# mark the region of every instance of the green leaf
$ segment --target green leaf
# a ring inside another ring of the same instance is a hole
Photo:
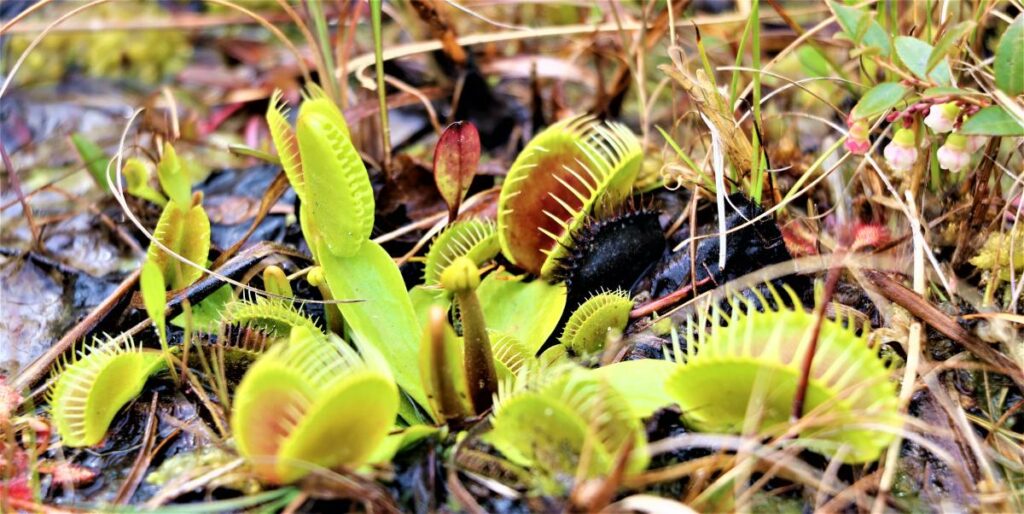
[[[426,425],[414,425],[408,427],[397,433],[389,434],[377,448],[368,461],[371,463],[390,463],[398,453],[417,444],[419,442],[429,438],[436,437],[443,438],[447,431],[446,427],[437,427]]]
[[[150,177],[150,172],[148,168],[141,160],[134,158],[129,158],[125,163],[122,172],[125,179],[125,188],[128,193],[162,207],[166,206],[167,202],[167,198],[161,193],[153,188],[149,183]]]
[[[196,264],[206,264],[210,246],[210,220],[201,205],[188,208],[188,204],[181,205],[174,200],[166,205],[152,236],[169,249]],[[190,285],[202,276],[202,270],[180,261],[166,252],[153,242],[147,250],[147,261],[151,261],[158,265],[163,273],[165,281],[172,290],[178,290]]]
[[[952,50],[960,48],[956,45],[960,40],[974,29],[977,24],[973,21],[969,20],[960,23],[946,30],[935,46],[927,62],[926,71],[931,72]]]
[[[997,87],[1013,97],[1024,92],[1024,14],[1018,16],[1002,36],[996,51],[994,66]]]
[[[104,151],[97,145],[80,134],[76,133],[71,136],[71,140],[90,174],[98,185],[106,192],[110,192],[106,177],[106,169],[109,159]]]
[[[477,292],[488,328],[506,333],[516,338],[531,352],[536,353],[554,330],[564,310],[566,301],[566,290],[564,284],[550,284],[543,280],[523,281],[523,277],[517,277],[505,271],[490,273],[481,283]]]
[[[318,252],[326,281],[334,298],[340,300],[360,300],[356,302],[337,304],[354,339],[378,349],[391,369],[399,386],[423,407],[428,404],[417,364],[419,357],[420,327],[400,272],[388,253],[377,243],[366,239],[355,254],[345,257],[330,253],[322,242]]]
[[[616,389],[627,402],[634,416],[639,419],[647,418],[656,411],[675,403],[665,388],[665,382],[675,369],[675,363],[666,360],[656,359],[640,359],[642,360],[622,361],[595,369],[594,373]]]
[[[374,196],[365,165],[350,139],[344,122],[335,105],[325,98],[305,101],[300,109],[296,131],[307,204],[319,237],[324,241],[326,250],[342,257],[356,254],[370,235],[374,220]]]
[[[112,341],[87,345],[73,357],[73,361],[57,368],[54,373],[56,380],[50,394],[50,405],[54,423],[64,445],[72,447],[92,446],[101,442],[114,418],[123,406],[140,394],[149,376],[162,369],[165,363],[162,353],[139,348],[132,341]]]
[[[166,323],[165,315],[166,305],[166,287],[164,277],[159,265],[152,261],[147,259],[142,266],[140,277],[140,288],[146,312],[153,321],[158,330],[163,331]]]
[[[830,75],[830,66],[828,60],[818,49],[811,46],[801,46],[797,52],[797,58],[805,74],[809,77],[826,77]]]
[[[906,36],[900,36],[895,39],[896,50],[900,59],[910,71],[923,80],[931,80],[940,85],[951,85],[951,74],[948,62],[942,61],[930,72],[928,72],[928,61],[933,52],[932,46],[925,42],[915,38]]]
[[[157,167],[159,181],[164,192],[171,200],[183,206],[191,205],[191,181],[188,175],[184,170],[171,143],[165,143],[163,155]]]
[[[982,109],[968,119],[960,129],[960,134],[969,135],[1002,136],[1024,136],[1024,126],[1016,120],[1000,106],[991,106]]]
[[[853,119],[867,119],[884,113],[899,103],[908,92],[909,88],[897,82],[884,82],[876,85],[866,92],[857,103],[852,112]]]
[[[223,313],[228,304],[233,300],[232,287],[226,283],[197,304],[192,306],[191,316],[192,328],[215,334],[223,318]],[[183,328],[185,327],[186,315],[182,313],[171,320],[171,324]]]
[[[931,87],[921,92],[921,96],[924,98],[931,98],[943,96],[984,96],[984,94],[976,91],[948,86],[940,86],[938,87]]]
[[[832,0],[829,4],[833,10],[840,25],[849,38],[856,43],[879,49],[880,55],[887,57],[892,53],[892,44],[886,31],[875,21],[873,12],[868,12],[862,9],[847,6]]]

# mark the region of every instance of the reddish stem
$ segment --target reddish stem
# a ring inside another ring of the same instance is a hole
[[[630,312],[630,318],[634,319],[643,317],[665,307],[671,306],[690,294],[695,288],[711,282],[712,278],[709,276],[693,284],[692,282],[665,296],[637,307]]]

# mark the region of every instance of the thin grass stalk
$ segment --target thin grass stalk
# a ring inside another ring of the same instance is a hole
[[[764,175],[764,159],[762,153],[760,132],[756,129],[761,125],[761,75],[760,71],[752,73],[753,87],[753,122],[755,126],[751,136],[752,140],[752,167],[753,179],[751,196],[757,205],[761,205]],[[753,0],[752,5],[751,27],[752,43],[752,67],[759,71],[761,62],[759,0]]]
[[[383,56],[382,31],[381,24],[382,9],[381,0],[369,0],[371,11],[371,16],[374,44],[374,54],[377,92],[379,104],[383,155],[382,167],[386,175],[390,172],[391,164],[391,141],[383,65],[384,61]]]
[[[312,20],[316,31],[317,47],[323,69],[320,70],[320,78],[329,97],[337,104],[339,103],[338,82],[331,46],[330,35],[325,14],[320,0],[307,0],[306,4],[309,16]]]

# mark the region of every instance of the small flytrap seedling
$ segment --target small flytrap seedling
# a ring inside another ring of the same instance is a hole
[[[164,278],[165,284],[173,290],[178,290],[190,285],[202,276],[203,270],[181,261],[160,247],[161,244],[171,251],[201,266],[206,264],[210,247],[210,221],[202,205],[202,193],[191,193],[191,180],[185,171],[173,147],[169,143],[164,145],[164,153],[158,165],[158,176],[162,188],[169,199],[153,232],[154,243],[151,243],[147,252],[147,261],[155,264],[160,270]]]
[[[102,441],[114,417],[123,406],[140,394],[149,377],[163,368],[167,364],[161,352],[143,349],[129,338],[123,339],[95,340],[77,352],[71,360],[64,360],[56,366],[53,372],[56,381],[49,393],[48,401],[54,423],[64,445],[71,447],[83,447],[96,445]]]
[[[253,469],[262,480],[272,483],[292,483],[319,467],[356,469],[369,459],[391,429],[398,411],[399,392],[386,366],[372,348],[361,346],[359,354],[335,336],[297,327],[292,329],[289,341],[271,347],[248,371],[236,391],[231,425],[238,451],[249,460]]]
[[[497,238],[495,225],[490,222],[479,220],[467,220],[450,223],[437,237],[431,245],[425,260],[423,285],[430,286],[439,286],[440,278],[443,271],[451,265],[454,260],[461,257],[468,258],[474,265],[479,266],[495,257],[500,249]]]
[[[804,405],[804,415],[795,427],[790,418],[797,386],[800,381],[803,359],[812,340],[815,315],[803,309],[796,294],[788,288],[789,302],[785,302],[773,287],[773,302],[761,297],[755,302],[741,295],[730,298],[728,311],[717,304],[687,324],[687,348],[674,350],[679,365],[665,383],[666,391],[682,408],[685,422],[700,430],[711,432],[744,433],[750,415],[760,421],[757,433],[764,436],[800,435],[797,443],[819,453],[840,458],[844,463],[872,462],[892,442],[902,425],[895,388],[885,363],[862,335],[858,335],[852,320],[822,320]]]
[[[592,355],[602,350],[611,331],[621,331],[626,327],[633,304],[627,292],[619,290],[611,292],[600,293],[592,297],[579,306],[572,314],[566,323],[559,341],[577,355]]]
[[[598,121],[591,117],[584,116],[571,118],[552,125],[530,141],[516,159],[509,171],[499,197],[497,224],[500,244],[504,255],[514,264],[535,275],[551,278],[558,260],[566,255],[574,231],[582,224],[598,202],[619,203],[629,192],[642,163],[642,150],[639,142],[629,129],[618,123]]]

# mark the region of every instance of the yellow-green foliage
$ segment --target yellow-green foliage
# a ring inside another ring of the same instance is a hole
[[[611,471],[617,456],[632,446],[627,467],[629,473],[642,471],[647,465],[646,436],[640,421],[633,415],[628,403],[615,388],[591,371],[572,364],[562,364],[548,367],[532,366],[523,369],[515,379],[502,381],[496,401],[492,421],[493,430],[485,436],[505,457],[519,465],[528,466],[535,474],[538,487],[548,492],[564,492],[571,487],[575,479],[605,476]]]
[[[96,341],[77,352],[70,362],[65,360],[55,368],[53,375],[57,379],[49,394],[49,403],[54,424],[65,446],[80,447],[96,445],[102,440],[113,418],[124,405],[139,395],[149,376],[163,368],[166,363],[161,352],[141,349],[129,338],[127,341]]]
[[[300,108],[295,130],[288,123],[288,112],[281,100],[280,93],[276,91],[267,114],[267,120],[285,172],[302,203],[300,216],[303,232],[316,259],[321,245],[337,257],[349,257],[356,254],[370,235],[374,221],[375,207],[374,198],[367,171],[358,152],[352,144],[347,125],[339,109],[318,86],[310,85]]]
[[[734,298],[728,320],[718,307],[711,308],[710,315],[692,321],[686,329],[690,335],[685,353],[677,349],[680,364],[666,382],[666,390],[679,405],[688,424],[702,431],[740,433],[752,415],[759,420],[758,433],[763,436],[778,436],[791,429],[790,414],[805,355],[812,336],[815,316],[801,308],[795,294],[788,290],[796,309],[782,307],[759,312],[745,297]],[[799,442],[814,451],[832,456],[845,446],[841,459],[849,463],[869,462],[877,459],[901,427],[897,396],[886,365],[863,336],[841,322],[826,319],[822,323],[806,396]],[[783,305],[781,298],[776,296],[773,303]]]
[[[604,347],[609,331],[614,330],[620,331],[624,329],[629,319],[629,314],[633,304],[627,292],[621,290],[596,294],[579,306],[572,314],[566,324],[560,339],[561,343],[572,349],[578,355],[585,355],[601,351]]]
[[[243,378],[236,392],[231,425],[238,451],[247,458],[256,474],[268,483],[292,483],[318,467],[355,469],[367,461],[391,429],[398,411],[399,391],[387,370],[374,359],[363,358],[337,337],[328,337],[297,327],[292,329],[289,341],[272,347],[256,361]]]
[[[174,201],[170,201],[166,204],[152,236],[170,250],[196,264],[205,265],[208,257],[210,242],[210,224],[209,219],[201,204],[183,206]],[[173,290],[183,289],[202,277],[202,270],[179,260],[152,242],[147,252],[147,259],[157,265],[163,273],[166,284]]]
[[[56,32],[46,35],[25,61],[17,76],[17,81],[22,84],[58,80],[70,66],[81,67],[89,76],[133,79],[152,84],[166,76],[177,72],[186,65],[193,52],[186,32],[178,30],[105,30],[94,32]],[[122,22],[127,23],[140,18],[156,20],[169,18],[168,13],[158,7],[157,2],[121,0],[90,8],[69,22],[87,24],[91,21],[99,23]],[[37,34],[13,35],[6,51],[5,70],[7,72]],[[73,5],[56,1],[53,8],[45,9],[31,20],[52,20],[69,10]]]
[[[298,310],[291,301],[277,298],[257,297],[255,300],[237,300],[228,304],[222,314],[222,323],[226,324],[255,329],[260,331],[272,337],[281,338],[288,337],[294,327],[301,327],[314,334],[321,333],[321,329],[316,325],[314,321]]]
[[[996,232],[991,233],[978,254],[970,260],[971,264],[979,268],[999,273],[1000,279],[1009,280],[1011,276],[1011,271],[1019,273],[1024,267],[1024,230],[1019,226],[1010,233]]]
[[[442,273],[457,257],[467,257],[478,266],[495,257],[500,249],[498,243],[494,223],[477,220],[466,220],[453,223],[446,227],[433,242],[426,256],[426,261],[424,271],[424,283],[429,286],[438,285]]]

